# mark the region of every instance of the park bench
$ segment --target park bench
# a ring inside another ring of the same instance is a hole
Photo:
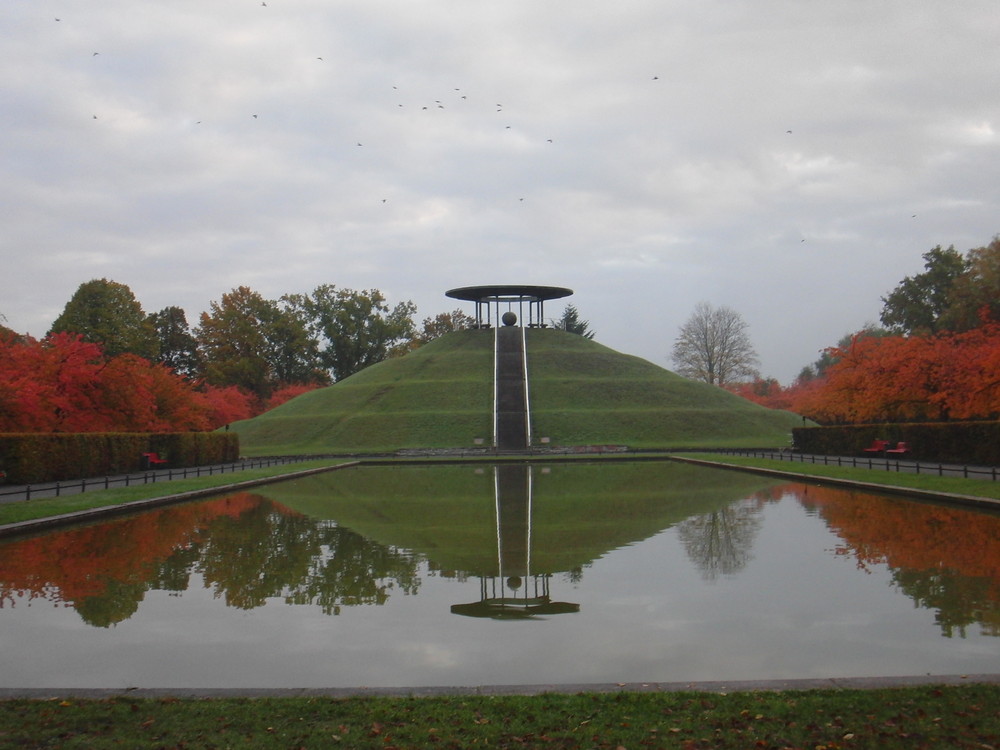
[[[887,449],[890,444],[890,442],[886,440],[874,439],[871,445],[863,449],[864,452],[869,453],[876,453],[881,454]]]
[[[167,464],[167,460],[165,458],[161,458],[158,453],[154,452],[141,453],[141,460],[142,468],[153,468],[157,466],[163,466]]]
[[[900,441],[895,448],[885,450],[886,454],[902,455],[906,454],[910,452],[910,448],[909,443]]]

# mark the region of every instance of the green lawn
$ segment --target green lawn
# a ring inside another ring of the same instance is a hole
[[[338,699],[323,697],[195,700],[115,698],[107,700],[0,700],[0,747],[15,748],[265,748],[452,748],[682,748],[686,750],[745,750],[756,748],[909,750],[1000,747],[1000,685],[962,685],[863,690],[818,690],[775,692],[580,693],[527,696],[369,697]]]

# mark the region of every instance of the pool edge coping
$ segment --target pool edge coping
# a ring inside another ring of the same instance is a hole
[[[668,457],[674,461],[716,468],[748,472],[777,477],[794,481],[818,484],[827,484],[885,494],[901,495],[926,500],[1000,510],[1000,500],[986,497],[912,488],[833,477],[793,472],[741,464],[734,464],[718,461],[685,457],[672,454]]]
[[[646,693],[703,692],[722,694],[734,693],[822,690],[861,690],[929,686],[956,686],[978,684],[1000,684],[1000,674],[988,674],[810,678],[792,679],[668,682],[593,683],[399,687],[277,688],[0,688],[0,701],[21,699],[48,700],[72,698],[98,700],[126,697],[138,699],[172,698],[193,699],[272,698],[324,697],[328,698],[385,697],[427,698],[471,695],[486,696],[633,692]]]

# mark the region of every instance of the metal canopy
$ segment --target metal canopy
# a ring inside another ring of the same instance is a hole
[[[498,325],[501,319],[501,305],[506,304],[508,310],[513,312],[516,304],[519,322],[524,326],[524,305],[528,305],[528,326],[533,327],[544,327],[544,304],[546,300],[557,299],[573,295],[573,290],[564,287],[529,285],[481,285],[451,289],[446,292],[446,296],[451,298],[476,302],[476,326],[488,328],[491,324],[491,313],[495,309],[495,320]]]

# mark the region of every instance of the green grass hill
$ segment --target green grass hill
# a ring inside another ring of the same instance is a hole
[[[553,329],[528,329],[527,344],[533,441],[547,436],[552,446],[623,445],[636,449],[778,446],[789,445],[791,428],[802,423],[797,415],[761,407],[714,386],[688,380],[638,357],[622,354],[585,338]],[[493,377],[493,331],[461,331],[441,337],[403,357],[381,362],[331,386],[307,393],[255,418],[232,424],[245,455],[389,452],[404,448],[473,448],[479,438],[488,446],[492,437]]]

